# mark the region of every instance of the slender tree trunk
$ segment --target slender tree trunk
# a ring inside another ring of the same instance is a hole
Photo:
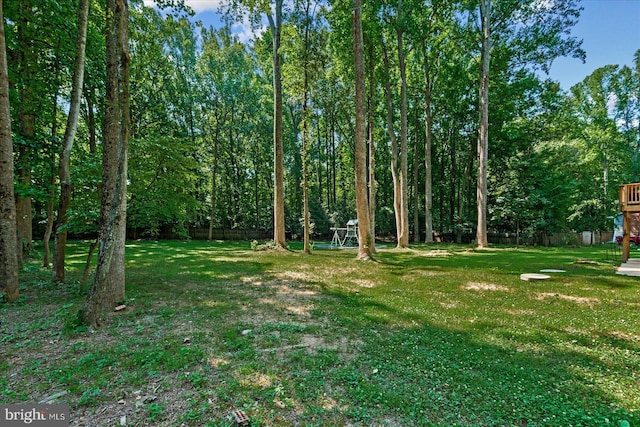
[[[71,201],[72,187],[70,169],[70,160],[79,117],[84,76],[85,54],[89,8],[90,0],[80,0],[78,16],[78,30],[76,46],[76,54],[70,105],[65,132],[62,150],[60,155],[58,176],[60,180],[60,194],[56,221],[54,226],[55,234],[53,271],[53,281],[58,282],[65,282],[65,252],[67,237],[67,230],[63,228],[67,222],[67,212]]]
[[[311,253],[310,236],[309,188],[308,176],[309,172],[308,168],[309,164],[309,149],[310,145],[308,131],[308,113],[309,77],[309,28],[311,17],[309,13],[310,2],[307,2],[306,19],[304,42],[305,44],[303,65],[304,71],[303,96],[302,119],[302,145],[303,143],[302,158],[303,188],[303,208],[304,226],[303,251],[306,255]]]
[[[368,50],[369,54],[369,91],[367,95],[368,103],[368,136],[369,160],[368,169],[369,175],[368,180],[369,190],[368,199],[369,203],[370,231],[373,243],[370,249],[371,254],[376,254],[375,241],[376,195],[377,190],[375,176],[375,148],[374,131],[375,125],[374,108],[375,68],[373,56],[373,47],[371,43]]]
[[[15,302],[19,296],[18,270],[16,220],[16,209],[14,195],[14,180],[13,147],[11,129],[11,120],[9,100],[8,70],[4,26],[3,1],[0,0],[0,290],[4,291],[9,302]]]
[[[400,195],[401,191],[400,175],[398,169],[398,144],[393,122],[393,112],[392,97],[390,81],[390,68],[386,45],[382,40],[383,61],[385,70],[385,95],[387,111],[387,129],[389,137],[391,141],[391,168],[393,188],[393,202],[396,226],[397,243],[397,247],[401,248],[402,221],[401,208],[401,199]]]
[[[286,248],[284,200],[284,170],[283,149],[282,92],[281,61],[280,48],[282,13],[282,8],[283,0],[275,0],[275,18],[269,14],[267,15],[272,33],[273,41],[273,52],[272,56],[273,66],[274,110],[274,223],[274,243],[276,247],[282,249]]]
[[[85,284],[90,270],[91,262],[93,255],[98,244],[98,240],[94,240],[90,245],[89,250],[85,264],[85,267],[83,271],[83,274],[80,285],[80,289],[84,289]]]
[[[106,37],[107,67],[105,119],[104,132],[102,194],[101,203],[101,222],[97,268],[92,285],[83,309],[83,319],[85,323],[96,326],[100,324],[100,319],[103,309],[123,296],[124,276],[124,267],[114,266],[114,258],[123,266],[124,257],[120,255],[124,243],[122,231],[126,220],[126,175],[129,129],[128,76],[129,60],[127,44],[128,3],[124,0],[107,0],[107,32]]]
[[[364,58],[364,49],[362,25],[362,0],[353,0],[353,11],[352,16],[355,86],[355,106],[356,110],[355,139],[355,178],[356,206],[358,222],[359,244],[358,259],[371,259],[371,249],[374,244],[369,221],[369,206],[367,198],[367,164],[366,159],[367,155],[366,140],[366,99],[365,86],[366,82]]]
[[[331,118],[330,138],[331,144],[331,157],[332,179],[332,208],[335,209],[337,201],[337,176],[336,153],[335,126],[335,117],[332,111]]]
[[[258,141],[254,141],[253,163],[253,169],[254,177],[253,182],[254,198],[253,202],[254,216],[254,229],[258,230],[260,227],[260,195],[259,190],[260,168],[261,164],[258,149]]]
[[[403,41],[403,31],[400,22],[397,28],[398,58],[400,75],[401,79],[401,124],[400,147],[400,197],[401,219],[401,231],[398,242],[398,247],[405,248],[409,246],[409,223],[408,200],[408,122],[407,111],[408,107],[407,94],[407,89],[406,68]],[[398,7],[398,16],[401,20],[402,12],[402,0],[399,0]]]
[[[478,214],[477,223],[477,243],[480,248],[488,248],[487,231],[487,180],[488,154],[489,98],[489,73],[491,45],[490,36],[490,24],[491,0],[481,0],[480,11],[482,23],[483,40],[482,43],[482,66],[480,92],[479,96],[480,102],[480,119],[478,141],[478,173],[477,196]]]
[[[418,173],[419,163],[418,159],[419,149],[419,140],[418,136],[419,122],[418,108],[415,111],[415,134],[413,150],[414,153],[413,158],[413,168],[412,172],[413,186],[413,216],[414,222],[413,241],[416,243],[420,242],[419,205],[420,197],[418,187]],[[418,104],[418,100],[416,98],[416,104]]]
[[[323,182],[322,159],[321,160],[323,147],[320,127],[320,123],[319,119],[316,123],[316,140],[317,148],[316,167],[315,165],[316,171],[317,182],[318,188],[319,202],[322,203],[323,199],[323,195],[324,187]]]
[[[19,4],[18,36],[19,54],[19,73],[20,77],[19,90],[20,102],[18,106],[18,132],[23,139],[31,143],[35,138],[36,103],[35,84],[35,71],[38,64],[38,53],[31,46],[33,34],[31,34],[29,27],[29,20],[32,15],[32,0],[22,0]],[[16,208],[18,232],[18,246],[22,249],[18,255],[19,264],[22,265],[22,254],[28,255],[33,248],[32,205],[31,196],[20,193],[16,195]],[[32,168],[33,154],[29,144],[21,144],[18,149],[16,168],[18,177],[18,181],[23,189],[30,189],[32,184],[31,172]]]
[[[50,174],[49,189],[47,201],[47,223],[42,242],[43,246],[43,268],[48,268],[51,261],[50,245],[49,245],[54,226],[55,218],[55,196],[57,175],[56,172],[56,157],[52,150],[50,161]],[[51,131],[52,141],[56,139],[58,131],[57,119],[58,111],[58,102],[60,83],[60,60],[57,56],[55,62],[56,75],[54,79],[55,83],[55,90],[52,97],[52,110]]]
[[[48,268],[50,264],[50,246],[49,244],[54,225],[54,211],[55,187],[56,181],[55,164],[55,155],[51,161],[52,162],[47,203],[47,223],[42,242],[43,246],[43,268]]]
[[[439,201],[438,208],[440,222],[439,223],[439,232],[440,236],[443,236],[445,223],[444,222],[444,189],[442,184],[445,182],[446,177],[446,173],[445,168],[446,168],[444,152],[444,148],[442,148],[440,158],[440,169],[439,182],[442,183],[439,187],[440,191],[440,196],[436,199]]]
[[[298,184],[289,189],[291,194],[288,199],[293,211],[297,213],[303,211],[303,186]],[[297,114],[294,104],[288,104],[288,110],[291,120],[291,141],[298,141],[302,120],[302,114]],[[300,183],[303,179],[302,175],[303,163],[301,152],[303,150],[293,150],[293,158],[294,166],[291,175],[293,179],[293,182]]]
[[[432,206],[433,195],[432,182],[432,122],[431,101],[432,81],[430,75],[430,70],[427,53],[426,44],[426,40],[423,45],[425,76],[425,108],[424,112],[425,118],[425,204],[425,243],[433,243],[433,229]]]
[[[456,185],[459,179],[459,176],[457,166],[457,142],[455,136],[452,131],[451,139],[450,162],[449,185],[449,212],[450,222],[456,231],[456,243],[461,243],[462,235],[461,225],[460,222],[456,216]],[[451,130],[456,128],[453,124],[453,119]]]

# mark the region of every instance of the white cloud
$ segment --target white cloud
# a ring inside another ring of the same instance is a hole
[[[232,32],[237,35],[239,39],[242,43],[246,43],[256,38],[256,36],[261,34],[267,30],[267,26],[263,24],[262,28],[253,29],[248,19],[244,17],[242,22],[236,23],[232,25]]]
[[[191,7],[196,13],[204,12],[205,11],[210,11],[217,12],[222,2],[221,0],[186,0],[185,3]]]
[[[268,29],[266,17],[260,28],[256,29],[253,28],[247,17],[243,17],[243,21],[232,24],[232,33],[238,36],[239,40],[244,43],[249,43]],[[219,7],[226,0],[185,0],[185,3],[193,9],[196,14],[204,12],[214,12],[217,16]],[[143,0],[145,6],[152,7],[156,6],[155,0]],[[209,23],[205,18],[204,22],[207,27]],[[200,19],[200,16],[195,16],[195,19]]]

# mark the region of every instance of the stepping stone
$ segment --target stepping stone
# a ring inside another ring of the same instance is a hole
[[[525,273],[527,274],[522,274],[520,275],[520,279],[525,281],[538,280],[546,280],[551,278],[551,276],[545,274],[531,273]]]
[[[560,269],[543,269],[539,271],[543,273],[564,273],[567,271]]]

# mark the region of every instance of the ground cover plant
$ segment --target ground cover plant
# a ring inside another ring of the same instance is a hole
[[[104,327],[96,330],[78,326],[76,318],[85,296],[79,286],[88,243],[74,241],[69,247],[69,283],[52,286],[49,273],[35,259],[24,266],[20,302],[0,305],[0,402],[38,402],[52,397],[71,406],[71,425],[234,426],[232,410],[245,410],[252,426],[432,426],[640,426],[640,281],[616,275],[602,248],[493,248],[481,251],[468,246],[416,245],[410,250],[380,249],[377,263],[356,261],[354,250],[315,250],[311,257],[296,251],[252,251],[250,243],[137,241],[127,245],[127,309],[108,314]],[[519,275],[545,268],[564,269],[545,282],[524,282]]]

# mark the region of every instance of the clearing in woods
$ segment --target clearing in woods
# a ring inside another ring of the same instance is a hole
[[[355,250],[316,250],[311,257],[296,251],[251,251],[249,243],[137,241],[127,245],[127,309],[109,313],[104,327],[94,331],[77,325],[76,318],[85,296],[78,288],[88,242],[73,242],[69,247],[69,284],[55,287],[35,257],[24,266],[19,303],[0,305],[0,403],[39,402],[48,398],[71,405],[71,425],[234,426],[234,411],[244,411],[252,426],[316,425],[391,426],[423,425],[604,426],[640,425],[640,283],[637,278],[619,276],[601,248],[495,248],[484,250],[452,245],[415,245],[411,250],[379,249],[378,263],[355,261]],[[536,273],[543,269],[563,269],[546,281],[520,281],[520,273]],[[573,262],[589,258],[590,265]]]

